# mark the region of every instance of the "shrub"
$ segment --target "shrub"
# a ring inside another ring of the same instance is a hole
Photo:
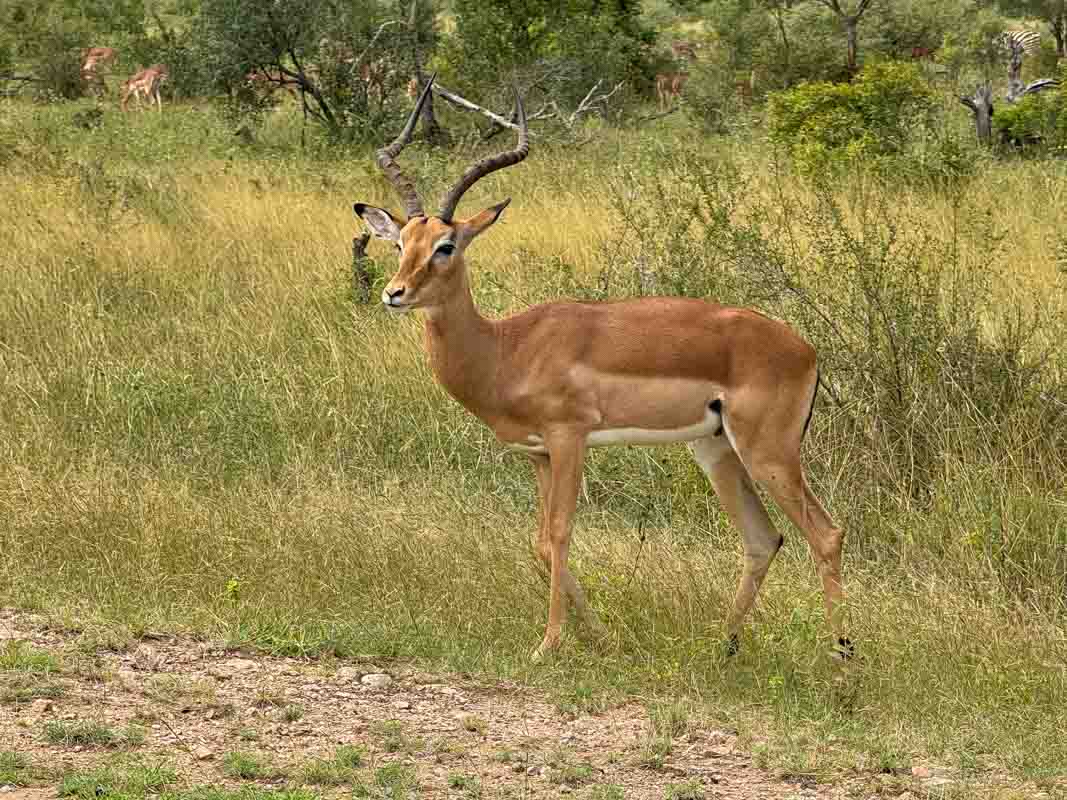
[[[1067,91],[1061,90],[1028,95],[1011,105],[1004,104],[997,107],[993,120],[994,126],[1002,141],[1018,146],[1041,144],[1051,148],[1067,148]]]
[[[835,165],[864,160],[869,160],[901,153],[911,138],[913,130],[927,121],[933,105],[934,95],[915,65],[886,62],[865,67],[852,84],[804,83],[792,89],[772,94],[770,100],[771,140],[787,148],[803,172],[814,173]]]

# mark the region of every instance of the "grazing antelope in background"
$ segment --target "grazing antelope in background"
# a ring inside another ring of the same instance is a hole
[[[656,75],[656,86],[659,108],[664,111],[668,110],[680,97],[688,77],[688,73],[683,71],[678,72],[660,73]]]
[[[82,59],[80,69],[81,76],[85,84],[101,95],[106,94],[107,88],[100,71],[101,67],[113,64],[117,56],[117,52],[114,48],[106,47],[90,47],[81,51]]]
[[[679,99],[689,76],[683,66],[669,71],[658,73],[655,78],[658,103],[660,110],[666,111]],[[696,46],[693,42],[678,40],[671,43],[671,51],[675,64],[680,64],[687,61],[691,62],[696,60]]]
[[[395,160],[410,139],[433,82],[432,76],[398,138],[377,153],[377,163],[404,203],[404,217],[358,202],[353,208],[377,237],[395,244],[400,266],[383,291],[382,300],[389,312],[422,311],[430,365],[438,382],[459,402],[485,422],[505,445],[528,454],[535,467],[541,512],[535,549],[550,573],[548,624],[535,659],[559,646],[566,597],[594,636],[604,637],[604,629],[567,566],[571,527],[588,447],[686,442],[742,536],[745,562],[728,623],[728,652],[737,650],[741,625],[783,540],[770,519],[755,489],[761,484],[806,537],[821,576],[827,615],[836,628],[842,594],[840,563],[843,532],[828,515],[806,482],[799,455],[819,383],[814,349],[787,326],[754,311],[682,297],[650,297],[614,302],[551,302],[499,321],[482,317],[473,301],[464,259],[466,248],[500,218],[510,199],[463,219],[454,215],[462,197],[481,177],[524,160],[530,148],[522,100],[517,97],[518,143],[514,149],[475,163],[444,195],[438,215],[427,216],[413,184]],[[837,640],[843,655],[851,653],[851,643],[842,636]]]
[[[121,107],[123,111],[128,110],[128,102],[131,95],[136,95],[139,105],[143,96],[150,106],[154,99],[161,114],[162,106],[160,91],[161,84],[169,78],[169,69],[164,65],[158,63],[134,73],[123,85],[122,90]]]

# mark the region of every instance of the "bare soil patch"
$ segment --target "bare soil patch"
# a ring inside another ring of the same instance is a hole
[[[516,684],[478,682],[455,675],[428,675],[404,664],[300,659],[233,652],[217,644],[169,636],[143,640],[122,653],[102,649],[86,652],[71,633],[48,628],[42,620],[9,610],[0,612],[0,640],[20,640],[56,656],[61,671],[34,677],[61,687],[61,696],[0,703],[0,750],[17,752],[48,773],[47,783],[70,771],[87,769],[114,759],[117,746],[150,761],[170,764],[186,785],[240,786],[243,781],[225,773],[225,756],[234,751],[250,754],[276,771],[260,785],[299,783],[308,762],[329,757],[341,744],[365,747],[368,772],[395,761],[415,768],[419,797],[461,797],[473,783],[482,795],[534,797],[575,793],[606,798],[621,795],[630,798],[664,798],[685,784],[684,798],[698,792],[709,798],[824,798],[857,795],[847,789],[784,780],[756,767],[730,731],[690,726],[674,738],[669,754],[655,755],[655,731],[645,708],[633,703],[595,714],[566,715],[537,692]],[[44,734],[49,722],[96,721],[116,731],[141,729],[144,742],[106,746],[81,743],[51,743]],[[39,800],[43,795],[36,778],[28,788],[5,787],[0,800]],[[312,787],[323,795],[350,796],[352,787]],[[893,796],[910,796],[903,786]]]

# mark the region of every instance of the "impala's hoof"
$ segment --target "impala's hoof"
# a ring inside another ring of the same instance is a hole
[[[725,652],[728,657],[732,657],[738,653],[740,648],[739,636],[735,633],[730,635],[725,644]]]
[[[840,636],[833,652],[833,657],[839,660],[846,661],[852,659],[855,654],[855,645],[848,637]]]
[[[546,638],[532,653],[530,659],[532,664],[540,664],[544,663],[553,657],[558,649],[559,645],[559,640],[550,640]]]

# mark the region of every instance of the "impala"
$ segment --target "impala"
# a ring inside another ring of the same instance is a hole
[[[131,96],[136,96],[139,105],[142,95],[150,106],[154,99],[160,113],[162,112],[162,104],[160,90],[161,86],[169,77],[169,70],[164,64],[156,64],[135,73],[122,85],[121,94],[121,107],[124,112],[128,109],[128,103]]]
[[[383,291],[382,300],[389,312],[422,311],[426,346],[434,376],[456,400],[484,421],[504,444],[528,454],[535,468],[539,494],[539,523],[535,549],[550,573],[548,624],[535,659],[559,646],[566,597],[589,632],[600,639],[605,631],[567,566],[571,531],[587,448],[608,445],[687,442],[743,538],[744,566],[728,622],[728,653],[736,652],[742,624],[782,541],[754,488],[760,484],[805,535],[821,577],[827,616],[836,629],[842,595],[840,568],[842,533],[806,484],[799,453],[817,392],[818,374],[813,347],[785,325],[756,312],[689,298],[653,297],[606,303],[552,302],[502,320],[484,319],[473,302],[463,255],[472,242],[499,219],[510,199],[463,219],[454,216],[461,197],[479,178],[524,160],[530,147],[522,101],[517,98],[518,144],[514,149],[483,160],[468,169],[444,196],[437,216],[427,215],[412,183],[394,160],[410,139],[433,82],[430,78],[399,137],[378,152],[376,161],[403,201],[405,217],[359,202],[353,208],[375,235],[396,245],[400,266]],[[837,653],[847,657],[853,646],[839,635]]]

